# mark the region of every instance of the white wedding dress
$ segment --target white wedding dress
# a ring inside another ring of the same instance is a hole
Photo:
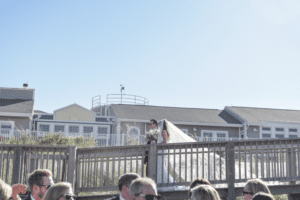
[[[192,142],[196,142],[197,141],[188,136],[175,126],[173,124],[166,120],[161,120],[160,123],[160,130],[164,130],[163,129],[163,125],[165,122],[169,135],[170,133],[170,139],[166,142],[169,143],[177,143]],[[164,156],[162,156],[162,150],[158,150],[157,163],[157,183],[172,183],[174,182],[174,178],[170,175],[167,169],[166,163],[168,150],[164,150]],[[160,135],[159,135],[157,143],[163,143],[163,139],[161,131],[160,131]]]

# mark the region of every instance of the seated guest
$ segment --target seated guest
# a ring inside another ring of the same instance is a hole
[[[47,169],[37,169],[31,173],[28,180],[29,186],[29,190],[30,192],[27,198],[23,200],[42,200],[47,191],[49,187],[54,184],[51,171]]]
[[[220,200],[220,198],[218,192],[210,185],[199,185],[197,186],[191,190],[191,200]]]
[[[149,200],[160,199],[160,197],[161,196],[157,195],[157,190],[155,182],[152,179],[148,178],[138,178],[131,183],[130,188],[130,194],[134,196],[135,198],[135,200]]]
[[[256,193],[253,197],[252,200],[275,200],[275,197],[274,199],[273,195],[262,192],[260,192]]]
[[[268,194],[272,194],[271,193],[268,187],[262,180],[258,179],[250,179],[252,180],[248,180],[243,190],[243,196],[245,200],[251,200],[256,193],[260,192],[264,192]]]
[[[127,173],[120,177],[118,181],[118,186],[120,194],[119,195],[115,197],[110,199],[111,200],[129,200],[133,199],[133,196],[130,195],[130,189],[129,191],[130,184],[136,179],[141,177],[138,174],[134,173]]]
[[[73,192],[72,185],[69,183],[65,182],[61,182],[53,185],[48,189],[43,199],[44,200],[75,200],[75,196]]]
[[[191,197],[191,190],[197,186],[200,185],[211,185],[209,181],[205,179],[200,179],[198,178],[193,181],[192,182],[188,190],[188,196]]]

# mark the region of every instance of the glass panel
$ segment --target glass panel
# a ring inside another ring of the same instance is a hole
[[[84,133],[92,133],[93,131],[93,127],[84,127]]]
[[[69,132],[72,133],[79,133],[79,126],[69,126]]]
[[[226,137],[226,134],[224,133],[217,133],[217,137]]]
[[[40,131],[45,131],[49,132],[49,125],[40,125]]]
[[[139,130],[137,129],[139,128],[134,127],[130,128],[129,133],[130,134],[139,135]]]
[[[262,134],[262,137],[265,138],[271,138],[271,134]]]
[[[98,134],[107,134],[107,127],[98,127]]]
[[[64,126],[60,125],[55,125],[55,132],[64,132]]]
[[[289,129],[289,132],[297,132],[297,129]]]
[[[279,132],[283,132],[284,130],[284,128],[276,128],[275,130]]]
[[[289,138],[297,138],[297,135],[289,135]]]
[[[265,131],[271,131],[271,128],[269,127],[262,127],[262,130]]]
[[[212,137],[212,133],[204,133],[203,137],[205,138],[206,137]]]
[[[1,128],[6,129],[11,129],[12,126],[10,125],[1,125]]]
[[[282,134],[276,134],[276,136],[274,137],[279,138],[284,138],[284,135]]]

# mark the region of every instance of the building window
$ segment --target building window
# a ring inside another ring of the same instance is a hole
[[[55,132],[64,132],[64,126],[62,125],[55,125]]]
[[[42,131],[49,132],[49,125],[40,125],[39,130]]]
[[[271,134],[262,134],[262,138],[271,138]]]
[[[69,133],[79,133],[79,126],[69,126]]]
[[[92,133],[93,131],[93,127],[84,127],[84,133]]]
[[[107,134],[107,127],[98,127],[98,134]]]
[[[284,128],[276,128],[275,130],[278,132],[284,132]]]
[[[217,137],[225,138],[226,136],[226,134],[224,133],[217,133]]]
[[[284,134],[277,134],[276,133],[275,138],[284,138]]]
[[[289,138],[297,138],[297,135],[289,135]]]
[[[136,136],[140,135],[140,130],[136,127],[132,126],[134,127],[130,127],[130,128],[127,132],[127,134],[132,135],[136,135]]]
[[[211,137],[212,137],[212,133],[210,133],[204,132],[203,136],[204,138]]]
[[[293,128],[291,128],[290,127],[289,132],[297,132],[297,129]]]
[[[13,127],[10,125],[1,125],[1,129],[11,129]]]
[[[269,127],[262,127],[262,130],[265,131],[271,131],[271,128]]]

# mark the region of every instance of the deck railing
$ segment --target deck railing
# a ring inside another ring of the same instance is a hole
[[[188,186],[195,178],[200,177],[208,180],[213,184],[222,184],[227,183],[229,190],[229,196],[234,196],[234,183],[245,183],[248,179],[259,178],[267,182],[271,181],[290,182],[294,182],[300,180],[300,139],[273,139],[269,140],[233,141],[204,142],[142,145],[107,147],[84,148],[52,146],[0,145],[0,178],[9,183],[26,182],[28,173],[37,168],[47,168],[51,170],[56,181],[69,181],[74,184],[75,192],[110,191],[118,190],[117,185],[118,178],[125,173],[132,172],[136,172],[142,176],[146,176],[146,170],[144,162],[147,151],[149,166],[148,171],[149,177],[156,181],[158,187],[177,186]],[[159,176],[163,177],[165,172],[162,166],[157,167],[157,162],[161,157],[165,158],[165,163],[167,171],[171,174],[175,182],[169,180],[158,183]],[[74,180],[76,176],[76,185]]]

